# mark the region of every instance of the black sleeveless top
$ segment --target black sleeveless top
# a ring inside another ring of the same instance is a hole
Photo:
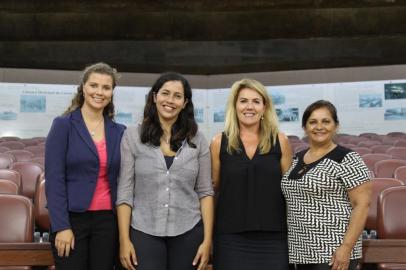
[[[284,232],[287,230],[286,219],[286,206],[284,198],[281,191],[281,181],[282,175],[280,163],[281,155],[281,150],[278,138],[268,154],[260,154],[258,150],[250,161],[241,142],[241,150],[230,155],[227,151],[228,139],[223,133],[221,142],[220,159],[221,168],[220,171],[220,181],[219,194],[216,209],[216,223],[215,227],[216,233],[234,233],[250,231],[275,231]]]

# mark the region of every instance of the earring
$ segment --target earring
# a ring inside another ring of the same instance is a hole
[[[264,118],[264,116],[262,114],[260,119],[263,120]]]

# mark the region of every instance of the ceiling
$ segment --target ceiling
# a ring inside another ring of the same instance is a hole
[[[115,0],[64,1],[24,0],[17,1],[1,0],[0,5],[0,67],[19,68],[78,70],[92,62],[105,61],[123,72],[158,73],[169,70],[190,74],[218,74],[344,67],[406,64],[406,0],[266,0],[258,1],[226,0],[222,1],[206,0],[161,1]]]

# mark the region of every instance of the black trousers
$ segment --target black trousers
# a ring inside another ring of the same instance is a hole
[[[58,270],[112,270],[118,259],[118,251],[119,247],[118,240],[118,230],[116,217],[112,211],[106,211],[89,211],[82,213],[70,213],[70,221],[75,240],[75,245],[73,250],[71,250],[69,257],[59,257],[55,245],[55,239],[56,233],[51,233],[51,242],[56,268]]]
[[[220,234],[216,234],[214,238],[213,262],[214,270],[289,270],[288,259],[288,251],[287,232],[242,232],[244,233]]]
[[[178,236],[168,237],[161,237],[149,235],[138,230],[131,229],[131,239],[136,251],[136,254],[138,263],[137,270],[193,270],[197,268],[191,264],[197,252],[198,248],[202,242],[204,237],[203,223],[200,221],[194,228],[187,232]]]
[[[326,263],[322,263],[320,264],[297,264],[296,266],[296,270],[329,270],[332,268]],[[348,270],[355,270],[359,262],[358,258],[354,260],[350,260],[350,264],[349,265]]]

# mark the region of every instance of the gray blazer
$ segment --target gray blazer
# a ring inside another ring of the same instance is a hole
[[[197,148],[191,148],[185,140],[177,152],[169,171],[167,168],[163,154],[159,147],[143,144],[140,140],[141,125],[129,128],[125,132],[121,144],[121,160],[120,175],[118,181],[118,197],[115,205],[126,204],[132,207],[132,217],[131,226],[135,229],[154,236],[174,236],[182,234],[194,227],[201,220],[200,203],[201,198],[214,195],[211,177],[211,164],[208,144],[202,133],[198,132],[191,141],[195,144]]]

